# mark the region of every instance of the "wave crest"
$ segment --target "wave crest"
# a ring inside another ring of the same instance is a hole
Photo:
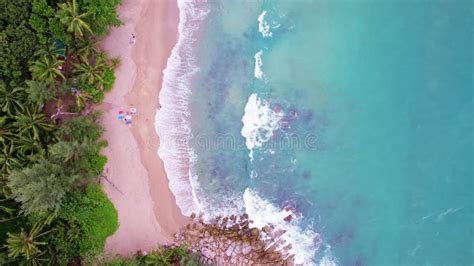
[[[279,209],[265,199],[263,199],[256,193],[247,188],[244,193],[243,197],[245,206],[245,210],[252,222],[249,226],[259,228],[269,225],[273,227],[273,232],[284,232],[276,241],[285,244],[278,247],[281,251],[284,245],[291,244],[291,248],[288,253],[294,256],[294,263],[299,264],[309,265],[313,264],[313,258],[320,245],[319,234],[310,229],[303,230],[298,223],[299,219],[294,219],[290,221],[285,221],[285,218],[291,215],[293,217],[298,217],[290,209]]]
[[[259,16],[257,20],[259,23],[258,28],[259,26],[259,31],[262,35],[264,38],[271,37],[272,37],[272,33],[270,30],[270,26],[268,22],[264,20],[267,13],[267,12],[265,9]]]
[[[177,204],[184,215],[188,215],[199,210],[200,206],[193,189],[196,185],[196,180],[190,177],[190,157],[192,153],[188,142],[191,137],[189,104],[192,93],[192,79],[199,70],[194,54],[194,50],[199,36],[199,29],[209,12],[206,1],[178,0],[179,15],[178,40],[172,51],[163,74],[163,82],[159,97],[161,108],[157,112],[155,118],[155,127],[160,139],[160,146],[157,154],[162,158],[169,181],[169,186],[176,198]]]
[[[255,63],[254,73],[254,77],[261,80],[264,78],[264,74],[261,68],[263,64],[261,57],[263,53],[263,51],[259,51],[254,55]]]
[[[250,152],[249,153],[250,160],[253,160],[253,152],[254,148],[259,148],[273,136],[275,130],[279,129],[279,122],[283,116],[283,112],[276,112],[271,109],[268,102],[258,97],[256,93],[252,93],[249,97],[245,108],[245,112],[242,118],[243,126],[241,130],[241,134],[246,140],[246,146]]]

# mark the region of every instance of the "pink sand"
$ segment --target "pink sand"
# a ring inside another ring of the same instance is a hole
[[[171,242],[173,234],[187,222],[187,218],[181,215],[175,199],[168,186],[168,180],[161,161],[157,154],[159,140],[154,127],[154,118],[158,104],[158,96],[162,81],[162,72],[173,47],[177,41],[178,13],[177,3],[173,1],[143,0],[124,0],[118,11],[125,25],[114,29],[102,42],[102,46],[110,56],[120,58],[122,64],[115,70],[116,80],[112,91],[107,93],[101,108],[103,112],[103,123],[106,130],[104,136],[109,145],[103,152],[108,158],[106,169],[107,180],[102,179],[103,188],[118,211],[119,219],[119,229],[106,240],[105,253],[124,255],[130,255],[140,251],[147,251],[155,248],[159,245]],[[118,110],[128,111],[132,106],[137,109],[138,115],[133,117],[133,123],[129,126],[117,119]],[[129,44],[133,33],[136,37],[135,44]]]

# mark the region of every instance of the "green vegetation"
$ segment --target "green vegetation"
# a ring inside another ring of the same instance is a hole
[[[59,213],[60,218],[73,224],[74,227],[81,231],[74,243],[75,246],[69,250],[74,250],[76,253],[71,252],[70,257],[76,256],[93,255],[97,255],[102,252],[106,238],[114,232],[118,228],[117,216],[117,212],[98,184],[91,184],[81,193],[75,193],[71,195],[64,204]]]
[[[100,138],[103,130],[98,122],[99,114],[91,111],[92,103],[100,103],[106,90],[110,90],[115,79],[113,69],[118,63],[118,59],[111,59],[95,45],[98,36],[104,35],[110,28],[121,24],[115,11],[121,0],[0,0],[0,265],[66,265],[81,258],[89,258],[102,253],[105,241],[118,227],[117,212],[97,183],[107,160],[99,151],[108,144]]]
[[[205,264],[200,262],[200,255],[192,252],[183,246],[174,246],[170,247],[162,247],[145,255],[140,255],[130,258],[116,258],[110,261],[99,256],[91,257],[85,257],[85,265],[101,265],[124,266],[131,266],[154,265],[169,265],[192,266],[200,266]]]

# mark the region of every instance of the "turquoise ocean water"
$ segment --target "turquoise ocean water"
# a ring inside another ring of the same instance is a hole
[[[344,1],[274,0],[268,1],[217,0],[195,4],[180,0],[182,42],[177,45],[165,75],[179,80],[179,97],[170,96],[173,89],[165,87],[162,93],[163,116],[176,114],[172,120],[157,116],[157,128],[162,121],[178,123],[187,129],[187,138],[174,147],[188,148],[177,153],[161,151],[173,190],[184,213],[199,210],[210,217],[247,211],[257,227],[267,223],[286,231],[284,239],[292,245],[296,261],[303,264],[340,265],[473,265],[473,124],[473,3],[469,1]],[[190,177],[192,187],[188,188],[171,164],[190,155],[190,169],[180,173]],[[283,221],[290,214],[291,222]],[[169,67],[174,61],[178,67]]]

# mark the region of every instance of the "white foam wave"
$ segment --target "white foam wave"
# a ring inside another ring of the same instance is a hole
[[[330,245],[326,244],[326,249],[325,247],[324,255],[319,262],[319,266],[337,266],[337,260],[332,254]]]
[[[192,92],[191,91],[192,79],[198,70],[193,51],[198,35],[198,29],[208,14],[207,3],[203,2],[197,3],[191,0],[178,0],[179,15],[178,38],[177,44],[175,45],[167,62],[167,66],[163,72],[163,82],[159,97],[161,109],[157,110],[155,118],[155,127],[160,139],[159,155],[163,160],[169,181],[169,186],[176,198],[177,203],[183,214],[188,215],[199,210],[200,206],[193,188],[197,186],[196,181],[190,174],[190,156],[192,152],[188,142],[191,136],[191,130],[189,124],[190,114],[188,110],[188,106]]]
[[[275,130],[279,129],[279,122],[283,116],[283,112],[276,112],[271,109],[267,101],[259,98],[256,93],[250,95],[245,108],[245,112],[242,118],[243,126],[240,134],[246,139],[246,145],[249,151],[249,156],[252,161],[253,159],[253,152],[254,148],[259,148],[273,136]]]
[[[263,51],[258,51],[254,56],[255,60],[254,77],[261,80],[262,78],[263,80],[264,75],[263,70],[262,72],[261,68],[263,64],[261,57],[263,53]]]
[[[337,264],[336,260],[329,255],[325,255],[321,260],[319,263],[319,266],[337,266]]]
[[[253,221],[250,225],[253,227],[261,228],[267,225],[274,226],[273,233],[283,229],[284,233],[276,240],[279,241],[285,240],[283,246],[278,247],[281,249],[284,245],[291,244],[290,254],[294,255],[294,262],[297,264],[312,265],[314,256],[319,247],[319,236],[317,233],[310,229],[303,230],[299,225],[299,219],[294,219],[288,222],[284,219],[290,215],[297,217],[291,210],[283,209],[281,210],[266,200],[263,199],[256,193],[247,188],[244,193],[243,198],[246,212],[249,216],[249,220]]]
[[[257,20],[258,20],[259,23],[258,28],[259,26],[259,31],[262,35],[264,38],[273,36],[272,35],[272,33],[270,30],[270,26],[268,22],[264,20],[267,13],[267,12],[265,9],[259,16]]]

